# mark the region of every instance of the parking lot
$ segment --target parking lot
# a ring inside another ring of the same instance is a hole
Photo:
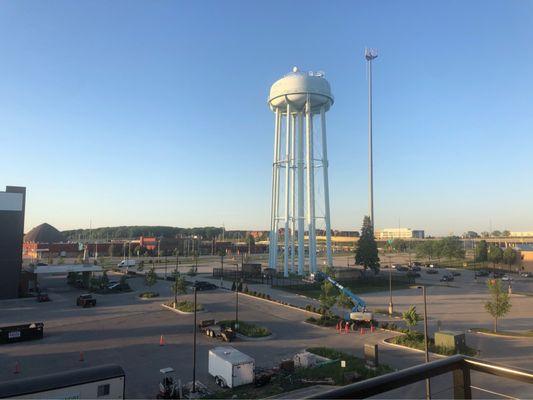
[[[134,292],[93,296],[98,300],[95,308],[76,307],[76,297],[84,291],[67,286],[65,276],[49,276],[41,280],[42,287],[46,288],[52,301],[38,304],[33,298],[2,301],[0,305],[0,319],[3,325],[41,321],[45,323],[45,339],[38,341],[4,345],[0,354],[0,381],[18,377],[33,376],[87,366],[113,363],[121,365],[126,370],[126,394],[129,399],[155,396],[159,379],[159,369],[170,366],[174,368],[178,377],[184,382],[190,381],[192,377],[193,316],[178,314],[162,308],[160,304],[171,299],[170,282],[159,280],[152,289],[162,294],[158,298],[143,300],[138,297],[139,293],[147,289],[142,278],[128,279]],[[422,362],[424,357],[419,353],[384,346],[381,341],[392,334],[381,331],[363,336],[356,334],[340,335],[331,329],[313,326],[303,322],[309,314],[261,300],[241,295],[239,299],[239,319],[260,324],[270,329],[274,334],[273,339],[262,341],[236,341],[232,345],[255,359],[258,366],[267,367],[275,365],[299,351],[311,346],[329,346],[361,356],[364,343],[379,343],[381,361],[399,369]],[[454,282],[443,284],[439,282],[439,275],[427,275],[422,271],[421,282],[428,284],[428,311],[430,315],[430,330],[437,330],[437,321],[441,321],[443,328],[465,330],[475,325],[490,326],[491,320],[483,309],[486,291],[484,282],[475,280],[464,271]],[[532,342],[527,339],[502,339],[469,334],[467,340],[469,345],[481,350],[482,357],[520,367],[531,368]],[[235,315],[235,293],[221,289],[199,293],[198,298],[207,311],[198,314],[198,319],[233,319]],[[501,324],[507,329],[530,329],[531,297],[513,296],[514,309]],[[209,349],[222,343],[208,337],[198,336],[197,365],[197,378],[214,389],[214,381],[207,373],[207,355]],[[415,303],[421,310],[421,294],[415,289],[404,289],[393,292],[394,305],[400,310],[404,310]],[[371,308],[384,307],[388,304],[388,292],[367,293],[363,296]],[[446,378],[435,381],[435,388],[440,388],[440,397],[445,397],[451,382]],[[405,397],[416,397],[423,386],[405,387]],[[13,375],[15,362],[20,362],[21,375]],[[164,336],[165,346],[159,346],[160,335]],[[121,275],[111,275],[110,280],[118,280]],[[506,390],[517,390],[517,386],[509,385]],[[398,397],[399,393],[389,393],[389,397]],[[490,384],[490,378],[483,380],[485,385]],[[79,361],[81,352],[85,361]],[[190,294],[181,297],[192,299]]]

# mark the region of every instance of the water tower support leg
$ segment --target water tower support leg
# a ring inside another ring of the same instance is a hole
[[[328,164],[327,149],[326,126],[325,113],[325,109],[323,106],[320,113],[321,121],[322,147],[323,155],[322,160],[323,168],[324,190],[325,214],[326,243],[327,261],[327,265],[332,268],[333,264],[332,258],[331,239],[330,209],[329,198]]]
[[[304,239],[305,235],[304,214],[304,146],[303,125],[304,121],[302,112],[300,112],[298,116],[299,123],[298,124],[298,142],[297,165],[298,191],[298,209],[297,213],[298,217],[298,274],[303,275],[305,260],[305,246]]]

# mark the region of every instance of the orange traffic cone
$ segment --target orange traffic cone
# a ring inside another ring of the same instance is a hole
[[[375,331],[375,327],[372,323],[371,328],[371,332],[374,332]]]
[[[18,361],[16,361],[14,370],[14,374],[19,374],[21,372],[20,365]]]
[[[364,333],[364,329],[365,328],[361,327],[360,332],[361,335],[364,335],[365,331]]]
[[[79,362],[83,362],[84,360],[84,355],[83,351],[80,351],[79,356]]]
[[[336,326],[336,330],[339,331],[340,334],[340,328],[341,330],[340,326],[340,322],[338,322]]]
[[[164,338],[162,334],[160,337],[159,346],[164,346],[165,342],[164,344]]]
[[[349,325],[350,324],[346,323],[345,328],[345,334],[348,334],[349,332]]]

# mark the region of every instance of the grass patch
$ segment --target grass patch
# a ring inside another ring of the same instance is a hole
[[[168,306],[183,312],[194,312],[194,302],[185,300],[181,301],[179,301],[176,303],[172,302],[166,305],[168,305]],[[203,311],[204,309],[203,305],[198,303],[197,304],[196,311]]]
[[[389,315],[389,310],[387,309],[382,308],[378,308],[373,310],[374,313],[379,314]],[[393,317],[402,317],[402,313],[397,311],[393,311],[392,316]]]
[[[254,337],[254,338],[270,336],[271,335],[271,331],[265,327],[260,326],[255,324],[243,321],[239,321],[239,328],[235,331],[238,333],[248,337]],[[226,320],[218,322],[220,325],[231,326],[233,330],[235,326],[235,320]]]
[[[421,333],[413,331],[410,331],[404,335],[392,338],[390,342],[396,344],[420,350],[425,350],[424,335]],[[477,350],[467,346],[465,348],[456,350],[448,347],[436,346],[433,338],[429,338],[429,342],[428,345],[429,351],[437,354],[444,355],[448,356],[456,354],[462,354],[470,356],[474,356],[477,354]]]
[[[472,328],[470,329],[474,332],[485,333],[489,333],[495,335],[507,336],[520,337],[533,337],[533,330],[519,332],[507,331],[499,331],[495,332],[491,329],[481,328]]]
[[[154,298],[159,296],[159,294],[158,292],[146,291],[148,292],[143,292],[139,294],[139,297],[144,298]]]
[[[216,392],[208,397],[213,398],[261,399],[314,385],[315,384],[301,381],[306,380],[312,381],[323,380],[328,378],[333,379],[335,385],[341,385],[351,383],[345,380],[345,374],[355,373],[359,376],[359,380],[367,379],[382,374],[391,372],[394,370],[386,365],[379,366],[375,371],[367,368],[363,360],[351,355],[336,350],[323,347],[307,348],[309,352],[330,358],[336,361],[311,368],[298,368],[292,373],[279,373],[274,375],[270,383],[260,387],[255,387],[252,385],[248,385],[231,389],[224,389]],[[341,367],[341,360],[346,361],[346,368]]]
[[[312,317],[307,318],[305,321],[312,324],[320,326],[324,326],[328,327],[335,326],[339,321],[339,317],[333,316],[326,316],[322,316],[318,318]]]

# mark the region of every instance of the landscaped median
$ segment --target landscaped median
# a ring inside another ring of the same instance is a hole
[[[162,304],[162,306],[173,311],[180,313],[186,314],[190,314],[194,313],[194,304],[192,301],[182,300],[184,301],[179,301],[175,303],[174,302],[170,302],[165,304]],[[204,311],[204,308],[202,304],[197,303],[196,312],[200,312]]]
[[[236,333],[249,338],[263,338],[271,336],[272,332],[268,328],[244,321],[239,321],[237,330],[235,327],[235,320],[224,320],[217,323],[221,326],[229,326],[234,329]]]
[[[280,300],[274,299],[268,294],[256,291],[250,290],[245,286],[244,290],[238,293],[261,299],[281,305],[292,308],[318,315],[320,316],[320,307],[315,307],[309,304],[305,306],[300,306],[296,305]]]
[[[139,297],[142,299],[148,299],[152,298],[159,297],[159,293],[157,292],[150,291],[146,291],[139,294]]]
[[[401,335],[391,338],[385,340],[386,343],[392,344],[417,350],[424,351],[425,349],[425,345],[424,334],[409,329],[399,328],[394,323],[390,324],[385,322],[380,325],[382,329],[401,333]],[[429,336],[428,345],[429,352],[444,356],[450,356],[456,354],[462,354],[470,356],[474,356],[478,353],[477,350],[468,346],[464,346],[463,348],[457,349],[435,345],[435,340]]]

